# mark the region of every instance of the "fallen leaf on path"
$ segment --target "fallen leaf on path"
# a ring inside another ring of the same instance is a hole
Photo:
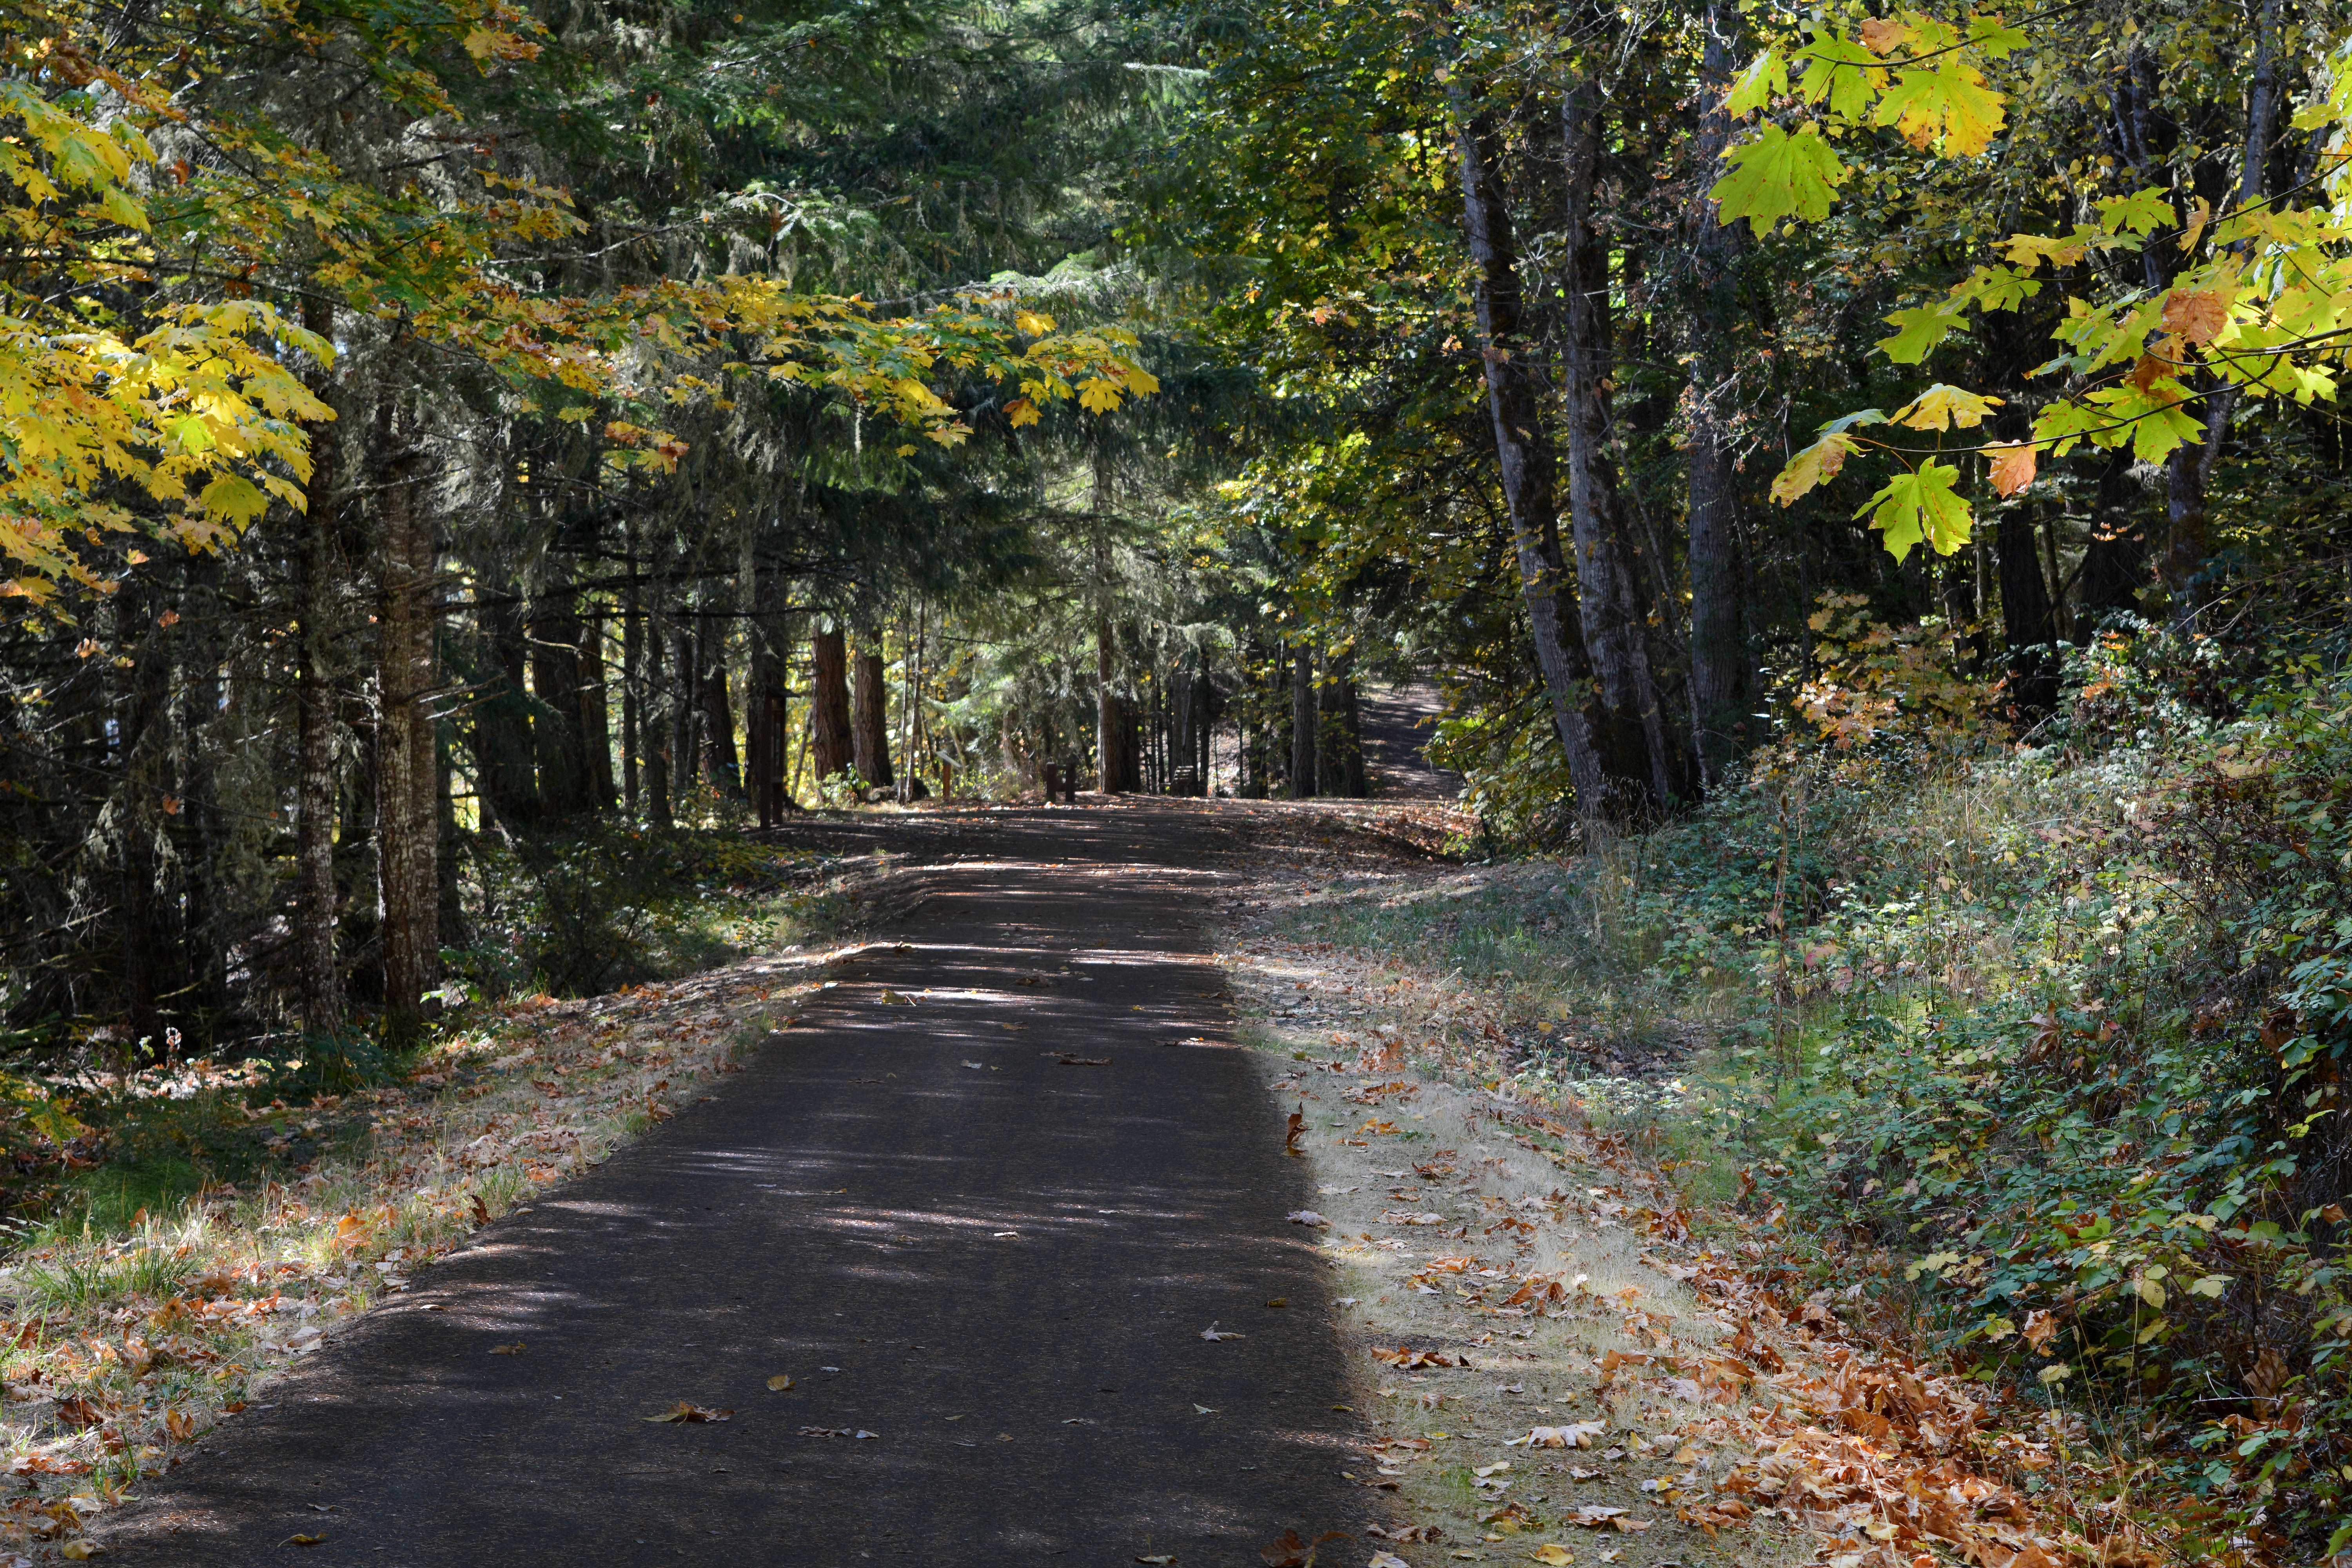
[[[1303,1100],[1297,1110],[1288,1113],[1285,1152],[1288,1156],[1304,1158],[1304,1152],[1298,1145],[1306,1129],[1306,1122],[1303,1113]]]
[[[328,1537],[297,1533],[289,1537],[283,1544],[309,1547],[324,1543]]]
[[[1113,1065],[1112,1058],[1086,1058],[1065,1053],[1056,1055],[1060,1065],[1090,1067],[1097,1066],[1108,1067]]]
[[[700,1406],[686,1401],[682,1401],[667,1412],[642,1418],[651,1423],[701,1423],[723,1421],[730,1418],[734,1412],[730,1409],[715,1409]]]
[[[1296,1529],[1289,1529],[1282,1537],[1260,1549],[1260,1556],[1268,1568],[1308,1568],[1315,1561],[1317,1552],[1327,1542],[1349,1539],[1345,1532],[1326,1531],[1310,1543],[1301,1539]]]
[[[1474,1475],[1480,1477],[1486,1477],[1512,1468],[1510,1462],[1507,1460],[1474,1468]]]
[[[811,1426],[803,1426],[797,1428],[798,1435],[808,1436],[836,1437],[849,1437],[854,1436],[853,1429]]]
[[[518,1341],[509,1344],[493,1346],[488,1353],[499,1355],[516,1355],[523,1352],[526,1348],[525,1342]]]
[[[1331,1223],[1318,1212],[1310,1209],[1291,1212],[1286,1217],[1290,1223],[1315,1227],[1326,1227]]]
[[[960,1064],[964,1068],[976,1070],[985,1070],[985,1064],[974,1061],[965,1060]]]
[[[780,1373],[768,1378],[766,1386],[772,1391],[786,1391],[795,1386],[795,1380],[788,1374]]]
[[[1425,1524],[1384,1529],[1377,1524],[1367,1528],[1366,1534],[1374,1538],[1406,1543],[1420,1542],[1432,1542],[1442,1540],[1444,1532],[1440,1527]]]
[[[1622,1508],[1588,1505],[1580,1508],[1565,1521],[1590,1529],[1613,1528],[1621,1531],[1648,1531],[1653,1521],[1633,1520],[1627,1516],[1628,1510]]]
[[[1174,1554],[1156,1554],[1154,1555],[1139,1555],[1135,1558],[1136,1563],[1150,1564],[1172,1564],[1176,1560]]]
[[[1548,1565],[1551,1568],[1559,1568],[1562,1565],[1573,1563],[1574,1559],[1570,1552],[1558,1543],[1546,1543],[1532,1552],[1531,1561]]]
[[[1405,1560],[1391,1552],[1378,1550],[1368,1561],[1367,1568],[1411,1568]]]
[[[1462,1367],[1467,1365],[1466,1361],[1443,1352],[1400,1347],[1393,1350],[1376,1350],[1372,1352],[1375,1360],[1407,1370],[1412,1370],[1423,1367]]]
[[[491,1217],[479,1194],[470,1195],[470,1205],[473,1217],[478,1226],[488,1225]]]
[[[1216,1413],[1216,1408],[1209,1407],[1195,1404],[1193,1407],[1197,1415],[1204,1415]]]
[[[885,1005],[910,1004],[909,999],[887,987],[880,992],[878,1000]]]
[[[1593,1421],[1558,1426],[1537,1426],[1524,1438],[1513,1440],[1506,1446],[1524,1445],[1532,1447],[1591,1447],[1594,1439],[1606,1436],[1606,1422]]]
[[[86,1560],[98,1554],[103,1549],[93,1543],[81,1539],[67,1542],[60,1550],[60,1555],[66,1559],[78,1561]],[[299,1542],[305,1539],[298,1536],[293,1539]]]
[[[1212,1325],[1202,1332],[1200,1337],[1205,1341],[1217,1342],[1245,1337],[1243,1333],[1220,1331],[1213,1321]]]

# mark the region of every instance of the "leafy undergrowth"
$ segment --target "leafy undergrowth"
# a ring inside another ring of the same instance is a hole
[[[173,1106],[189,1125],[236,1121],[279,1157],[243,1182],[205,1182],[192,1194],[169,1199],[174,1181],[119,1165],[94,1172],[68,1215],[28,1237],[0,1273],[0,1454],[6,1471],[26,1486],[0,1503],[0,1549],[37,1557],[87,1555],[83,1522],[125,1499],[141,1477],[173,1464],[215,1425],[257,1400],[274,1373],[321,1347],[339,1327],[488,1223],[668,1116],[773,1028],[789,1026],[796,999],[824,987],[824,968],[858,950],[784,954],[739,963],[685,981],[571,1002],[539,996],[478,1013],[411,1059],[405,1083],[247,1107],[256,1068],[224,1074],[198,1065],[114,1090],[143,1089],[159,1115]]]
[[[1402,955],[1280,934],[1335,896],[1327,879],[1260,886],[1269,913],[1228,935],[1223,960],[1245,1010],[1256,1017],[1280,1109],[1302,1113],[1298,1147],[1316,1164],[1327,1252],[1341,1265],[1381,1436],[1358,1475],[1398,1491],[1402,1515],[1384,1549],[1412,1564],[1467,1561],[1757,1563],[1824,1557],[1838,1568],[1907,1568],[1958,1561],[2021,1568],[2159,1562],[2129,1510],[2097,1505],[2105,1462],[2078,1418],[1903,1352],[1844,1290],[1804,1282],[1778,1237],[1695,1212],[1673,1176],[1622,1131],[1598,1129],[1567,1094],[1549,1099],[1505,1075],[1524,999]],[[1457,891],[1477,872],[1400,873],[1374,878],[1381,902]]]
[[[1376,984],[1395,1040],[1415,1054],[1478,1053],[1485,1083],[1638,1138],[1684,1193],[1701,1233],[1759,1240],[1776,1298],[1791,1306],[1825,1289],[1873,1337],[1966,1377],[1994,1411],[2039,1408],[2082,1427],[2074,1459],[2020,1486],[2099,1540],[2127,1514],[2152,1521],[2175,1559],[2231,1564],[2310,1563],[2352,1546],[2352,1278],[2342,1266],[2352,1144],[2341,1079],[2352,1046],[2352,687],[2294,670],[2229,689],[2199,649],[2113,637],[2079,655],[2071,706],[2026,749],[1950,728],[1900,682],[1874,688],[1855,672],[1904,651],[1882,628],[1822,651],[1824,679],[1807,691],[1822,732],[1764,756],[1755,779],[1694,818],[1565,859],[1333,876],[1294,891],[1276,927],[1337,959],[1412,954]],[[1301,1020],[1329,1016],[1332,998],[1310,989],[1288,1009]]]

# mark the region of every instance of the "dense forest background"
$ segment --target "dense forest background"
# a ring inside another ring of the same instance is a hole
[[[1465,775],[1475,853],[1580,856],[1601,1010],[1667,985],[1768,1082],[1776,1191],[1898,1260],[1926,1324],[1985,1363],[2175,1422],[2178,1480],[2235,1531],[2341,1548],[2345,1169],[2338,1059],[2352,1042],[2350,461],[2335,379],[2352,321],[2351,15],[2327,0],[2081,0],[2015,13],[1682,1],[1548,6],[1258,0],[657,4],[6,5],[0,43],[0,1007],[24,1204],[64,1148],[61,1077],[272,1050],[398,1051],[467,997],[608,987],[693,962],[657,916],[730,874],[725,856],[796,812],[885,801],[1034,797],[1050,765],[1104,791],[1286,797],[1365,793],[1355,709],[1366,685],[1434,681],[1447,699],[1435,755]]]

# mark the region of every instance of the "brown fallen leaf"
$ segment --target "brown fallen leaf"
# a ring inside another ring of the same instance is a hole
[[[1282,1538],[1260,1549],[1260,1556],[1268,1568],[1313,1568],[1318,1552],[1322,1546],[1331,1542],[1350,1539],[1345,1532],[1326,1531],[1310,1543],[1302,1540],[1295,1528],[1287,1530]]]
[[[1547,1565],[1547,1568],[1559,1568],[1563,1565],[1573,1563],[1573,1555],[1559,1544],[1548,1542],[1538,1547],[1531,1555],[1531,1561]]]
[[[1384,1529],[1375,1524],[1365,1531],[1368,1536],[1404,1543],[1439,1542],[1444,1537],[1441,1527],[1424,1524]]]
[[[795,1386],[795,1380],[788,1374],[780,1373],[768,1378],[766,1386],[772,1391],[787,1391]]]
[[[1278,1297],[1267,1300],[1265,1305],[1270,1309],[1286,1309],[1289,1305],[1286,1298]]]
[[[325,1543],[328,1537],[297,1533],[289,1537],[282,1544],[310,1547]]]
[[[499,1355],[515,1355],[523,1352],[526,1348],[525,1342],[518,1341],[509,1344],[494,1346],[488,1353]]]
[[[1304,1152],[1298,1145],[1306,1129],[1302,1100],[1297,1110],[1288,1114],[1285,1153],[1292,1157],[1304,1158]]]
[[[1291,1212],[1286,1217],[1290,1223],[1306,1226],[1311,1228],[1328,1227],[1330,1222],[1318,1212],[1310,1209]]]
[[[77,1539],[67,1542],[59,1550],[59,1555],[68,1560],[82,1561],[95,1556],[103,1549],[95,1543],[85,1540]]]
[[[723,1421],[730,1418],[734,1412],[730,1409],[715,1409],[700,1406],[686,1401],[682,1401],[667,1412],[642,1418],[646,1421],[656,1423],[701,1423]]]
[[[478,1226],[487,1225],[490,1220],[490,1215],[481,1196],[478,1194],[470,1194],[470,1206],[473,1218]]]

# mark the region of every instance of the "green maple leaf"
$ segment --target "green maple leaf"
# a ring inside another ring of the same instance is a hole
[[[2125,231],[2141,235],[2178,223],[2178,216],[2167,193],[2158,188],[2147,187],[2124,196],[2107,198],[2099,202],[2103,231],[2111,235]]]
[[[1804,53],[1805,61],[1801,91],[1806,102],[1817,105],[1826,100],[1832,113],[1845,121],[1857,121],[1885,79],[1885,69],[1865,47],[1836,31],[1818,28]]]
[[[1734,118],[1744,118],[1789,90],[1787,65],[1777,50],[1768,49],[1757,57],[1735,79],[1726,101],[1726,109]]]
[[[1881,531],[1885,548],[1899,561],[1906,559],[1912,549],[1924,542],[1938,554],[1949,556],[1969,540],[1972,521],[1969,506],[1956,493],[1958,468],[1928,458],[1914,472],[1895,475],[1854,516],[1869,516],[1872,526]]]
[[[1937,304],[1906,309],[1894,312],[1884,319],[1899,330],[1894,335],[1880,341],[1877,346],[1897,363],[1917,363],[1952,331],[1963,326],[1958,307],[1948,300]]]
[[[1760,127],[1757,137],[1732,148],[1727,155],[1732,167],[1708,193],[1719,205],[1718,222],[1727,225],[1747,217],[1756,234],[1762,235],[1783,217],[1792,215],[1810,222],[1827,216],[1837,187],[1849,174],[1815,125],[1807,123],[1792,137],[1769,122]]]

